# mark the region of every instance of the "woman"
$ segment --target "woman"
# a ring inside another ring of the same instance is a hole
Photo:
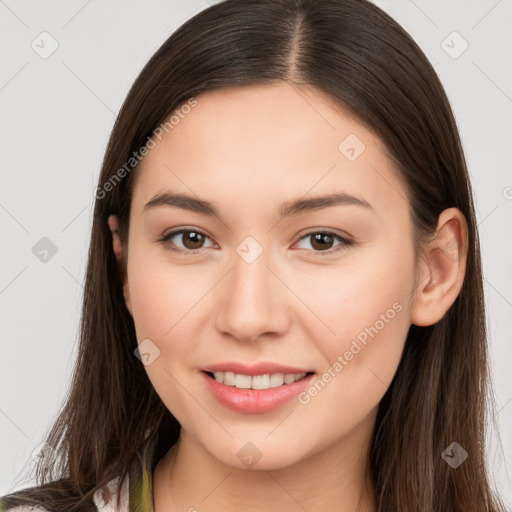
[[[31,506],[51,510],[183,510],[494,511],[505,510],[491,491],[485,468],[485,409],[488,386],[485,320],[480,255],[471,188],[457,128],[446,95],[430,63],[408,34],[380,9],[367,1],[228,0],[202,11],[179,28],[152,57],[131,88],[113,130],[97,188],[82,317],[80,349],[69,399],[50,433],[38,467],[39,486],[2,497],[0,511]]]

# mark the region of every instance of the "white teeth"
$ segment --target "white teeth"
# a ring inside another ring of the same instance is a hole
[[[237,374],[235,374],[235,387],[239,388],[243,388],[246,389],[251,388],[252,382],[252,378],[249,376]]]
[[[284,384],[290,384],[294,382],[295,382],[295,375],[291,374],[286,374],[284,377]]]
[[[264,374],[266,375],[254,376],[252,378],[252,389],[268,389],[270,386],[270,378],[269,374]]]
[[[232,372],[217,372],[217,373],[220,377],[222,380],[222,374],[224,373],[223,377],[223,381],[221,380],[218,382],[222,382],[225,384],[229,386],[235,386],[235,374]],[[214,375],[215,377],[215,372]]]
[[[302,378],[306,375],[306,373],[294,374],[284,374],[280,373],[259,375],[255,376],[249,376],[241,374],[236,374],[232,372],[213,372],[215,380],[228,386],[235,387],[242,389],[252,389],[263,390],[293,383]]]
[[[283,385],[284,383],[284,374],[280,373],[275,373],[277,374],[272,374],[269,379],[269,387],[273,388],[274,387],[278,387]]]

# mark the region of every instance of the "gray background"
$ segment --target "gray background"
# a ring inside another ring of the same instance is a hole
[[[209,5],[203,1],[118,1],[81,0],[52,1],[0,0],[1,66],[0,70],[1,158],[0,221],[1,225],[0,306],[1,316],[0,405],[0,495],[23,486],[15,483],[50,427],[67,392],[76,352],[80,306],[93,204],[93,196],[105,147],[117,112],[134,78],[153,53],[182,22]],[[435,67],[450,98],[461,133],[473,183],[483,250],[491,358],[500,431],[489,434],[490,457],[489,464],[496,476],[496,488],[512,504],[512,373],[509,368],[512,361],[512,287],[510,222],[512,215],[512,81],[510,59],[512,47],[512,2],[508,0],[462,1],[374,0],[413,36]],[[57,249],[54,255],[47,240],[40,242],[46,236]],[[53,44],[59,47],[48,56]]]

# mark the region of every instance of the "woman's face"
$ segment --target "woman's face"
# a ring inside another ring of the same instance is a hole
[[[332,106],[327,97],[316,90],[299,90],[285,83],[278,85],[224,89],[200,94],[194,107],[182,109],[173,126],[147,154],[137,172],[130,217],[125,294],[149,378],[164,403],[181,424],[183,432],[216,459],[234,467],[282,468],[341,442],[356,446],[355,439],[369,439],[378,405],[395,374],[410,324],[416,271],[412,227],[406,193],[378,141],[367,129]],[[227,384],[217,383],[203,371],[210,368],[236,370],[228,364],[263,365],[258,368],[238,368],[240,376],[226,375]],[[279,373],[306,376],[293,385],[281,383]],[[315,198],[336,195],[355,198],[329,202]],[[170,201],[176,193],[190,198]],[[251,378],[251,373],[270,377]],[[251,390],[246,386],[266,388],[271,389]]]

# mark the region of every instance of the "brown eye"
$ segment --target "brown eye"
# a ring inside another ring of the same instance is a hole
[[[180,252],[194,252],[203,248],[206,240],[210,238],[206,234],[198,230],[190,229],[183,229],[170,232],[158,241],[165,244],[172,250]],[[173,239],[180,240],[181,237],[181,241],[182,247],[173,241]]]
[[[308,233],[301,238],[301,240],[310,240],[310,244],[312,248],[310,251],[320,255],[324,255],[320,253],[331,254],[354,244],[352,240],[347,239],[336,233],[328,231],[317,231]],[[337,240],[338,244],[334,245]]]
[[[312,242],[312,247],[316,249],[322,250],[326,250],[331,248],[334,242],[334,238],[332,234],[324,233],[318,233],[310,235]]]
[[[182,232],[182,241],[185,247],[192,250],[196,249],[201,248],[204,243],[204,238],[205,238],[203,234],[196,232],[191,231],[187,232]]]

